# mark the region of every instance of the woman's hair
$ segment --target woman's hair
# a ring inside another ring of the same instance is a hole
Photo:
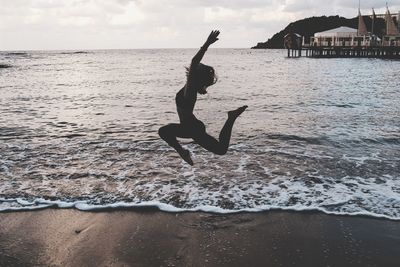
[[[200,63],[197,67],[194,72],[194,79],[196,83],[200,83],[203,86],[210,86],[216,83],[218,79],[217,75],[216,75],[213,67]],[[190,68],[186,67],[186,74],[188,77]]]

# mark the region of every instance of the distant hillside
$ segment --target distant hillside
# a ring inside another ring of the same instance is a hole
[[[319,17],[313,17],[304,19],[291,23],[284,29],[265,42],[261,42],[256,45],[253,49],[264,49],[269,48],[276,49],[283,48],[283,38],[286,34],[290,32],[299,34],[305,37],[307,42],[316,32],[320,32],[343,26],[354,28],[358,28],[358,17],[349,19],[343,17],[335,16],[323,16]],[[375,34],[381,36],[385,29],[385,23],[383,19],[377,19],[375,23],[374,30]],[[371,18],[366,16],[364,19],[365,22],[369,31],[371,31],[372,22]]]

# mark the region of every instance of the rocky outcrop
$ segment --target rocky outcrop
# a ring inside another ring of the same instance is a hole
[[[305,37],[305,40],[309,40],[316,32],[320,32],[343,26],[354,28],[358,28],[358,19],[357,17],[349,19],[343,17],[335,16],[321,16],[319,17],[313,17],[304,19],[291,23],[284,29],[265,42],[260,42],[255,46],[251,48],[256,49],[279,49],[284,48],[284,35],[291,33],[296,33],[301,35]],[[385,23],[383,19],[377,19],[375,22],[374,31],[379,37],[384,33],[385,29]],[[367,26],[368,31],[371,31],[372,23],[372,19],[365,15],[364,20]]]

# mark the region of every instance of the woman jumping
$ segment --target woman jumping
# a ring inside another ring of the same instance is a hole
[[[205,43],[193,58],[190,66],[187,70],[187,81],[184,87],[177,93],[175,98],[180,124],[169,124],[160,128],[159,133],[160,137],[176,150],[179,154],[188,164],[193,165],[189,151],[183,148],[177,140],[177,137],[182,138],[191,138],[198,144],[209,151],[219,155],[223,155],[227,152],[229,145],[233,126],[235,121],[245,110],[248,106],[243,106],[235,110],[228,112],[228,117],[220,133],[218,140],[208,134],[204,124],[194,116],[193,112],[197,97],[197,93],[202,94],[207,94],[206,88],[216,83],[217,79],[213,68],[204,64],[200,63],[205,53],[209,46],[218,40],[219,31],[212,31]]]

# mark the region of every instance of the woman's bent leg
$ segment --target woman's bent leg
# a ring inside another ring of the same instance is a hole
[[[247,107],[246,105],[235,110],[228,112],[228,118],[225,123],[220,133],[219,138],[219,142],[213,137],[209,135],[205,132],[193,138],[198,144],[209,151],[219,155],[225,155],[229,147],[232,130],[235,121],[239,116],[240,114],[244,112]]]
[[[159,134],[161,138],[165,141],[178,152],[182,159],[186,161],[188,164],[193,165],[193,161],[191,159],[189,151],[184,149],[183,148],[180,144],[177,139],[177,137],[185,138],[189,138],[190,136],[186,129],[185,129],[179,124],[168,124],[168,125],[161,127],[158,131]]]
[[[197,135],[193,138],[197,144],[198,144],[205,149],[213,153],[218,155],[222,155],[226,154],[227,150],[226,148],[221,145],[221,143],[216,140],[216,139],[205,132],[204,133]]]
[[[183,132],[180,124],[168,124],[168,125],[161,127],[158,131],[159,136],[177,151],[183,149],[182,147],[177,140],[177,137],[182,137]]]

